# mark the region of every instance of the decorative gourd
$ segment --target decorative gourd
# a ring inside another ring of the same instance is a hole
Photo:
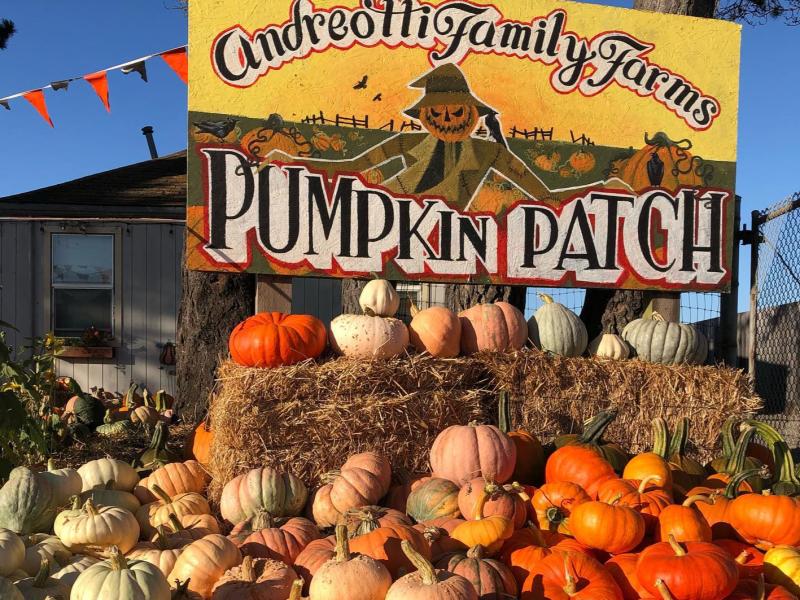
[[[448,479],[461,486],[476,477],[488,478],[498,483],[506,483],[512,476],[516,462],[516,447],[509,437],[493,425],[470,424],[466,426],[453,425],[440,432],[431,446],[430,461],[434,475]]]
[[[318,489],[312,502],[312,513],[315,521],[319,527],[329,527],[336,524],[341,514],[349,509],[376,504],[387,492],[391,483],[391,470],[388,460],[378,453],[368,452],[350,456],[338,473],[331,474],[326,478],[333,481]]]
[[[15,586],[22,595],[25,600],[45,600],[48,598],[62,598],[66,599],[70,594],[70,590],[65,583],[60,580],[50,577],[51,567],[49,559],[46,558],[41,561],[40,567],[36,576],[23,579],[15,582]]]
[[[307,500],[308,494],[306,487],[300,479],[289,473],[283,473],[271,468],[266,467],[253,469],[234,478],[225,485],[220,499],[220,509],[223,519],[235,524],[254,518],[260,511],[265,511],[276,517],[290,517],[300,515]]]
[[[59,570],[52,574],[52,578],[60,580],[70,591],[79,575],[93,565],[98,563],[99,559],[91,556],[75,555],[71,561]]]
[[[529,574],[522,587],[522,598],[540,598],[553,599],[571,598],[593,600],[624,600],[621,591],[612,576],[598,561],[583,553],[569,551],[554,553],[542,559]]]
[[[136,512],[136,517],[144,537],[150,537],[155,533],[156,527],[170,523],[170,514],[174,514],[179,518],[185,515],[197,515],[210,514],[211,510],[207,500],[199,494],[192,492],[170,496],[156,484],[151,484],[150,488],[159,499],[154,502],[144,505]]]
[[[96,428],[96,433],[102,437],[113,438],[125,437],[131,432],[131,421],[125,420],[113,420],[112,409],[107,409],[104,417],[103,424]]]
[[[155,470],[164,466],[168,463],[181,460],[179,454],[168,449],[167,445],[169,438],[169,432],[167,424],[163,421],[158,421],[154,427],[151,442],[149,447],[139,454],[133,462],[132,465],[140,471],[150,471]]]
[[[624,600],[638,600],[643,597],[647,599],[648,593],[640,584],[636,575],[636,567],[639,555],[631,553],[625,553],[611,557],[604,565],[606,569],[614,579],[621,591]]]
[[[62,542],[58,537],[48,534],[34,534],[22,538],[26,547],[24,560],[20,568],[27,576],[34,577],[39,571],[42,561],[46,559],[50,562],[51,569],[55,570],[68,563],[72,558],[72,553]]]
[[[402,577],[393,583],[386,595],[385,600],[479,600],[476,591],[470,582],[464,577],[440,570],[435,570],[429,561],[405,540],[402,544],[402,550],[417,570]]]
[[[6,600],[25,600],[21,593],[13,583],[4,577],[0,576],[0,597]]]
[[[372,531],[356,536],[350,540],[350,549],[354,552],[368,556],[380,562],[387,568],[394,580],[403,572],[408,572],[413,566],[401,548],[401,542],[406,541],[412,544],[416,550],[430,560],[430,548],[423,534],[412,526],[403,524],[389,524],[377,528]]]
[[[195,428],[186,440],[184,447],[184,457],[189,460],[194,459],[202,465],[208,465],[210,458],[210,452],[214,434],[211,426],[210,415],[207,414],[204,418]]]
[[[410,342],[418,352],[426,352],[435,358],[452,358],[459,355],[461,347],[461,321],[457,315],[447,308],[436,306],[421,310],[412,304],[411,309],[412,319],[408,327]]]
[[[782,586],[796,595],[800,593],[800,551],[796,547],[784,545],[780,545],[770,548],[764,556],[764,574],[768,582]]]
[[[334,536],[330,536],[315,540],[309,543],[301,553],[296,557],[293,568],[304,581],[304,592],[308,594],[310,583],[314,575],[318,572],[319,568],[334,557],[336,542]]]
[[[631,350],[629,345],[621,336],[608,332],[602,333],[591,341],[588,346],[588,354],[601,358],[607,358],[617,360],[623,360],[629,358]]]
[[[584,324],[577,315],[561,304],[554,301],[552,297],[546,294],[539,294],[543,304],[527,322],[528,336],[535,346],[545,351],[564,356],[575,357],[582,355],[586,349],[588,342],[588,333]]]
[[[318,319],[310,315],[296,315],[277,312],[266,312],[254,315],[236,326],[230,334],[229,348],[232,359],[238,364],[249,367],[275,367],[293,364],[320,356],[326,347],[326,332],[324,324]]]
[[[499,417],[498,421],[499,429],[509,437],[516,449],[516,458],[514,471],[512,475],[512,480],[527,484],[541,483],[544,475],[545,456],[543,447],[539,439],[526,431],[520,429],[511,431],[512,425],[509,394],[501,390],[498,400]]]
[[[458,498],[459,494],[459,487],[448,479],[433,477],[422,483],[409,494],[406,509],[407,513],[417,522],[423,522],[442,517],[459,517],[460,513]]]
[[[521,349],[527,341],[528,335],[527,325],[521,311],[511,304],[504,302],[497,302],[493,304],[480,304],[457,313],[461,323],[461,353],[467,355],[482,351],[497,351],[501,352],[517,350]]]
[[[242,538],[238,545],[243,555],[258,558],[267,558],[281,561],[289,565],[293,564],[295,559],[310,542],[321,537],[319,531],[313,522],[301,517],[290,518],[284,522],[276,522],[269,513],[261,512],[251,519],[249,526],[252,532]],[[231,537],[236,543],[237,535],[237,528],[231,533]]]
[[[483,511],[489,495],[482,493],[475,505],[475,511],[471,519],[457,526],[451,533],[450,537],[462,543],[468,548],[479,545],[483,546],[487,555],[492,556],[498,552],[505,541],[511,537],[514,531],[514,527],[511,520],[501,515],[495,515],[485,518]]]
[[[641,543],[644,537],[646,529],[643,517],[631,507],[618,504],[610,504],[598,501],[591,501],[574,506],[569,519],[570,529],[576,540],[587,547],[594,548],[613,554],[618,554],[629,552]]]
[[[458,494],[458,507],[462,515],[469,519],[475,515],[476,505],[481,496],[486,496],[483,511],[483,517],[489,517],[495,515],[502,515],[511,521],[515,529],[521,528],[527,520],[527,506],[530,498],[519,483],[515,483],[501,486],[481,478],[476,478],[462,486]]]
[[[117,546],[121,552],[126,553],[132,549],[139,539],[140,529],[136,519],[129,511],[115,507],[104,507],[96,508],[91,500],[87,500],[80,514],[66,518],[56,533],[66,547],[75,553],[97,556],[106,556],[106,552],[109,546]]]
[[[46,477],[25,467],[17,467],[10,472],[8,480],[0,489],[0,528],[8,529],[19,534],[26,534],[49,531],[52,526],[58,506],[53,487]]]
[[[171,496],[189,492],[204,493],[210,479],[210,475],[200,462],[191,459],[184,462],[169,463],[153,472],[136,486],[134,493],[140,502],[146,503],[155,501],[156,497],[150,490],[148,486],[152,484],[158,485],[166,493]]]
[[[285,600],[290,593],[297,575],[291,567],[275,560],[257,559],[248,556],[243,559],[241,566],[235,566],[226,571],[214,585],[212,591],[212,600]]]
[[[437,566],[446,571],[466,578],[472,585],[480,600],[498,600],[516,597],[518,590],[518,585],[509,567],[498,560],[484,557],[484,550],[482,546],[476,546],[470,549],[465,553],[453,554],[439,562]]]
[[[705,336],[695,329],[692,325],[668,322],[657,312],[653,312],[649,318],[640,318],[632,321],[626,325],[621,335],[633,348],[637,357],[644,361],[662,364],[704,364],[707,355],[708,345]]]
[[[603,458],[599,450],[589,446],[579,445],[567,445],[558,449],[548,458],[545,468],[545,483],[571,482],[581,486],[590,497],[595,498],[600,484],[609,479],[614,479],[616,474],[611,464]]]
[[[22,566],[26,552],[26,548],[24,543],[17,534],[10,530],[6,529],[0,529],[0,577],[7,577]]]
[[[370,359],[388,359],[404,354],[409,343],[409,334],[406,325],[400,320],[390,317],[382,317],[368,314],[360,315],[345,314],[332,319],[330,326],[330,339],[331,347],[339,354],[350,357]]]
[[[568,520],[572,510],[580,504],[591,501],[591,497],[579,485],[565,481],[544,484],[532,495],[531,504],[534,511],[539,528],[543,531],[556,532],[570,536]]]
[[[690,496],[680,505],[671,505],[662,510],[659,516],[659,526],[656,532],[656,539],[664,541],[672,537],[679,542],[711,542],[712,538],[711,528],[701,513],[692,505],[696,502],[708,502],[708,497],[700,495]]]
[[[117,600],[170,600],[171,594],[167,579],[155,566],[145,561],[127,560],[118,548],[112,547],[109,552],[109,559],[91,566],[79,575],[72,588],[70,600],[98,600],[102,598],[113,598]]]
[[[211,600],[213,586],[227,570],[241,563],[242,557],[234,543],[222,535],[218,534],[211,534],[186,546],[178,558],[172,571],[167,579],[171,581],[177,580],[183,582],[189,580],[186,586],[188,590],[197,594],[204,600]]]
[[[366,555],[351,555],[346,527],[342,524],[336,526],[336,545],[334,557],[319,568],[310,583],[309,600],[339,600],[342,596],[342,591],[347,590],[348,600],[384,600],[392,582],[391,575],[383,564]]]
[[[397,292],[393,286],[389,281],[382,279],[375,279],[368,281],[361,292],[359,298],[359,305],[362,311],[366,314],[370,314],[382,317],[393,317],[398,311],[400,304],[400,298]]]
[[[130,464],[111,458],[104,458],[87,462],[77,470],[83,482],[82,491],[87,491],[99,486],[103,486],[109,481],[113,481],[114,489],[131,492],[139,481],[139,476],[135,470]]]
[[[734,560],[723,550],[713,544],[702,542],[689,542],[683,545],[670,536],[669,541],[654,544],[648,547],[641,553],[636,569],[636,576],[642,587],[652,596],[664,598],[689,598],[697,600],[718,600],[726,598],[735,588],[738,580],[738,572]]]
[[[149,427],[155,425],[159,419],[159,414],[151,402],[149,393],[145,387],[142,394],[143,401],[142,405],[136,407],[130,410],[129,415],[130,423],[145,425],[143,426]]]
[[[141,542],[135,545],[127,555],[129,559],[141,560],[149,563],[155,566],[167,577],[173,569],[178,557],[186,544],[182,542],[177,542],[172,541],[165,535],[158,533],[156,537],[156,541],[150,542]],[[167,532],[162,528],[165,533]]]
[[[615,409],[605,409],[598,412],[583,423],[583,429],[580,433],[562,434],[553,439],[553,444],[557,449],[569,445],[587,446],[599,452],[605,460],[609,462],[617,473],[621,474],[630,457],[627,453],[618,443],[606,442],[603,438],[606,430],[616,417],[619,412]]]
[[[49,459],[47,462],[47,470],[40,474],[43,479],[49,483],[53,491],[54,500],[57,506],[61,506],[67,502],[72,496],[80,494],[82,487],[82,481],[80,476],[76,470],[72,468],[63,468],[57,469],[53,460]]]

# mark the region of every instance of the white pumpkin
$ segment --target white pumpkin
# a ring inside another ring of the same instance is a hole
[[[136,544],[140,534],[140,528],[135,516],[125,509],[114,507],[104,507],[96,508],[91,500],[87,500],[80,514],[73,516],[63,521],[57,534],[64,544],[73,552],[101,557],[105,557],[109,546],[116,546],[124,553],[130,551]]]
[[[21,592],[22,596],[25,600],[48,600],[51,598],[68,598],[70,593],[68,586],[60,580],[50,577],[51,567],[49,559],[46,558],[41,561],[40,567],[35,577],[31,577],[19,580],[15,584],[16,588]]]
[[[378,316],[393,317],[398,311],[400,304],[400,298],[396,290],[389,281],[382,279],[375,279],[368,282],[363,289],[359,297],[359,304],[364,313]]]
[[[113,481],[114,489],[132,492],[134,488],[140,479],[135,469],[129,463],[110,458],[103,458],[88,462],[78,469],[78,473],[81,477],[83,484],[81,491],[87,491],[99,486],[105,486],[106,482]]]
[[[395,318],[374,316],[344,314],[332,320],[330,327],[330,344],[337,353],[350,357],[387,359],[404,353],[409,343],[409,335],[406,325],[401,321]]]
[[[70,497],[79,494],[82,490],[82,479],[76,469],[68,468],[56,469],[54,462],[51,458],[47,464],[48,470],[40,474],[44,479],[49,482],[53,491],[56,505],[60,506],[66,503]]]
[[[589,354],[602,358],[608,358],[618,360],[623,360],[629,357],[631,351],[629,345],[618,335],[611,333],[603,333],[591,341],[588,347]]]
[[[104,598],[123,600],[171,600],[170,586],[166,578],[157,567],[145,561],[133,560],[127,561],[115,546],[110,551],[110,559],[93,565],[80,574],[72,587],[70,600],[98,600]]]
[[[587,349],[588,335],[585,325],[576,314],[561,304],[553,301],[551,296],[544,294],[538,294],[544,303],[528,321],[528,327],[529,337],[535,346],[545,351],[568,357],[578,357]]]
[[[20,569],[25,572],[28,576],[33,577],[38,573],[41,564],[44,559],[50,561],[50,566],[53,571],[57,570],[62,566],[68,563],[72,558],[72,552],[63,544],[59,538],[53,535],[45,534],[34,534],[23,538],[26,547],[25,552],[25,557]]]
[[[7,577],[22,566],[26,553],[26,548],[22,539],[15,533],[7,529],[0,529],[0,577]]]
[[[53,574],[51,578],[59,580],[71,589],[80,574],[91,566],[99,562],[99,559],[89,556],[79,555],[75,555],[71,561]]]

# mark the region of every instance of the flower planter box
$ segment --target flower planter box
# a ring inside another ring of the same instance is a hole
[[[57,356],[61,359],[110,359],[114,357],[114,348],[102,346],[95,347],[73,346],[64,346]]]

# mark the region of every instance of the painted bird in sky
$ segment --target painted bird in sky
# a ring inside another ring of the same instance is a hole
[[[382,101],[382,93],[379,93],[374,96],[373,101]]]
[[[502,131],[502,127],[497,117],[497,112],[491,110],[484,118],[485,123],[488,130],[494,140],[508,149],[508,145]]]
[[[366,89],[367,87],[368,75],[364,75],[353,87],[353,89],[358,90]]]
[[[212,134],[220,140],[223,140],[233,131],[239,121],[230,117],[225,119],[216,121],[208,121],[194,122],[194,126],[196,127],[198,132]]]

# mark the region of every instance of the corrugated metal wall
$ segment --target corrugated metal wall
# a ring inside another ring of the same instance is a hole
[[[174,367],[162,367],[159,362],[162,344],[175,341],[177,314],[180,298],[180,272],[184,226],[167,224],[115,223],[121,228],[121,258],[122,288],[117,297],[121,303],[121,322],[115,336],[121,345],[115,349],[115,358],[108,360],[60,360],[58,366],[59,374],[73,376],[82,387],[101,386],[110,391],[124,391],[132,380],[153,390],[162,388],[174,394],[175,382]],[[6,338],[17,347],[25,346],[26,338],[45,333],[51,326],[44,299],[50,291],[44,287],[47,258],[44,254],[47,232],[44,224],[18,221],[1,221],[0,229],[0,319],[14,325],[20,332],[9,331]]]

